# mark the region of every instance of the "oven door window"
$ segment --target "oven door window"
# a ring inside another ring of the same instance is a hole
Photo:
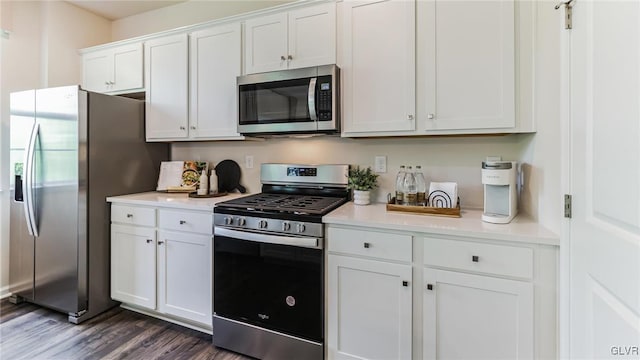
[[[309,112],[308,94],[310,79],[305,77],[304,79],[287,80],[257,84],[240,85],[239,90],[239,125],[283,123],[292,122],[312,122]]]
[[[313,341],[322,342],[323,336],[323,250],[248,241],[222,236],[215,236],[214,244],[214,313],[219,316],[246,323]]]

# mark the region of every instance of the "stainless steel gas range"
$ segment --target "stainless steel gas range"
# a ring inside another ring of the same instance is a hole
[[[262,193],[219,203],[214,209],[213,345],[262,359],[324,359],[324,229],[321,221],[322,216],[348,201],[347,179],[348,165],[319,165],[263,164],[261,168]]]

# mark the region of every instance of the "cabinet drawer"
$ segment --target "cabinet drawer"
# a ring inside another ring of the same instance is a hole
[[[533,250],[529,248],[488,244],[429,238],[424,238],[424,259],[425,265],[472,271],[530,279],[533,277]]]
[[[113,204],[111,208],[111,222],[135,225],[154,227],[156,226],[155,209],[153,208],[141,207],[125,205],[119,205]]]
[[[412,258],[412,239],[411,235],[378,232],[352,229],[332,228],[328,228],[328,251],[367,256],[384,259],[410,262]]]
[[[159,228],[170,230],[184,231],[212,235],[213,233],[213,213],[207,212],[196,212],[159,209]]]

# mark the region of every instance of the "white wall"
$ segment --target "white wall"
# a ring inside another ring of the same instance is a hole
[[[2,38],[0,45],[0,138],[0,191],[1,198],[0,213],[0,297],[6,296],[8,288],[9,232],[9,146],[9,96],[11,92],[29,89],[80,83],[81,77],[80,59],[77,49],[104,43],[110,41],[111,23],[107,20],[62,1],[12,1],[10,7],[3,7],[2,20],[10,19],[11,33],[8,38]]]
[[[269,162],[286,162],[307,164],[326,163],[348,164],[373,167],[375,155],[386,155],[388,171],[379,177],[379,187],[375,195],[378,201],[385,201],[387,194],[394,191],[395,177],[400,165],[421,165],[427,181],[458,181],[460,198],[462,207],[482,208],[483,202],[483,192],[480,173],[481,163],[487,155],[500,155],[507,159],[519,159],[525,144],[523,135],[488,137],[356,139],[345,139],[337,137],[324,137],[301,139],[268,139],[264,141],[226,142],[175,143],[172,148],[172,157],[177,160],[197,160],[208,161],[212,167],[223,159],[235,160],[242,167],[242,183],[252,192],[260,192],[259,171],[259,164]],[[245,155],[253,155],[255,164],[253,169],[245,169]]]

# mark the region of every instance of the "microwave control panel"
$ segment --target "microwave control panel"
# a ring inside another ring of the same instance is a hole
[[[319,76],[317,79],[316,92],[317,96],[316,103],[317,111],[317,115],[319,120],[332,120],[332,81],[331,76]]]

